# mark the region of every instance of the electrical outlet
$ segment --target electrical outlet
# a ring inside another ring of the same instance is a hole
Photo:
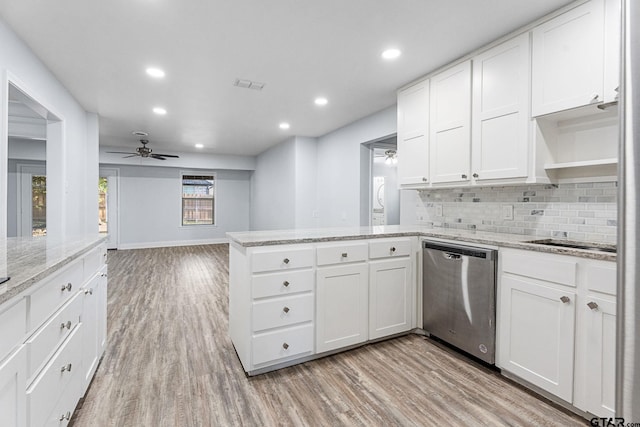
[[[443,206],[441,204],[437,204],[439,205],[436,205],[436,216],[438,217],[442,217],[443,215]]]
[[[502,208],[502,219],[507,220],[513,220],[513,205],[503,205]]]

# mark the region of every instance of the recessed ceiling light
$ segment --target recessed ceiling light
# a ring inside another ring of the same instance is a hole
[[[401,51],[399,49],[391,48],[393,49],[388,49],[384,51],[383,51],[381,55],[383,59],[390,60],[396,59],[397,58],[401,55]]]
[[[165,72],[158,68],[150,67],[146,69],[146,73],[150,76],[156,78],[161,78],[165,77]]]
[[[153,108],[153,110],[154,113],[159,115],[163,115],[167,114],[167,113],[166,109],[160,107],[157,107]]]
[[[290,128],[290,124],[285,122],[279,124],[280,129],[288,129]]]
[[[198,144],[195,144],[195,147],[200,149],[201,148],[205,147],[204,146],[204,145],[200,143],[196,143]]]
[[[314,100],[314,101],[316,105],[322,106],[327,105],[328,101],[326,98],[322,97],[319,97]]]

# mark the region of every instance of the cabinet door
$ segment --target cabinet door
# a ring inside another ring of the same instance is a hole
[[[616,305],[614,301],[605,299],[592,295],[588,295],[584,310],[587,312],[585,316],[585,326],[587,340],[586,351],[586,384],[587,388],[586,397],[587,411],[600,417],[615,417],[615,380],[616,336]]]
[[[501,283],[500,333],[500,358],[501,368],[512,373],[568,402],[572,402],[574,354],[575,310],[575,293],[561,289],[550,287],[522,278],[503,275]]]
[[[99,358],[98,351],[98,308],[100,296],[100,276],[94,276],[83,288],[84,295],[81,322],[83,324],[82,337],[82,347],[83,355],[82,359],[83,381],[86,387],[89,384],[97,366]]]
[[[107,294],[108,284],[107,267],[106,264],[100,274],[97,293],[98,294],[97,303],[97,340],[98,360],[102,355],[106,347],[107,339]]]
[[[619,87],[620,55],[621,17],[621,0],[605,0],[605,8],[604,63],[604,102],[618,101]]]
[[[26,365],[27,363],[25,347],[23,346],[5,360],[4,362],[0,362],[0,412],[2,420],[0,424],[4,426],[13,427],[26,426]]]
[[[412,327],[413,309],[415,288],[412,284],[411,262],[409,258],[371,262],[369,272],[370,276],[369,299],[369,339],[374,339],[410,330]]]
[[[471,61],[466,61],[443,72],[431,78],[430,115],[430,157],[431,179],[433,183],[469,182],[470,176],[470,143],[471,133],[470,129],[471,101]]]
[[[472,169],[475,181],[510,178],[522,178],[527,177],[529,130],[529,72],[530,68],[529,49],[529,32],[485,52],[473,60]]]
[[[429,163],[428,159],[429,151],[428,137],[429,113],[429,81],[427,80],[398,93],[398,138],[397,142],[398,156],[398,180],[400,185],[426,184],[429,179]]]
[[[532,100],[532,115],[537,116],[547,114],[603,101],[604,15],[604,7],[603,0],[591,0],[533,29]]]
[[[317,324],[316,349],[318,353],[336,349],[363,342],[367,340],[368,316],[368,268],[366,263],[318,269],[317,274],[316,314]]]

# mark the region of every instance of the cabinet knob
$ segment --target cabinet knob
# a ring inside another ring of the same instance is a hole
[[[286,257],[283,261],[284,264],[289,264],[290,260],[287,258]]]
[[[566,304],[570,302],[570,298],[566,296],[562,296],[560,299],[562,303]]]
[[[598,308],[598,304],[592,301],[592,302],[587,303],[587,306],[592,310],[597,310]]]
[[[467,175],[466,174],[462,174],[461,177],[463,179],[467,179]]]
[[[290,284],[291,283],[285,280],[283,283],[284,288],[285,287],[288,287]]]
[[[93,293],[93,292],[92,288],[88,288],[90,289],[86,289],[84,293],[86,294],[84,295],[88,295],[88,294],[92,295]]]
[[[72,325],[71,321],[67,321],[66,323],[61,323],[60,329],[64,329],[65,328],[70,329]]]
[[[291,310],[286,306],[285,306],[282,311],[285,313],[287,313]]]
[[[72,364],[70,363],[67,365],[63,365],[61,368],[61,373],[64,373],[66,371],[70,372],[72,368]]]
[[[427,182],[427,178],[426,177],[422,177],[422,181],[425,182]]]
[[[70,420],[71,414],[69,411],[65,414],[61,414],[59,420],[59,421]]]
[[[477,178],[480,176],[476,173],[473,173],[473,178]]]
[[[393,253],[397,250],[396,249],[395,247],[391,247],[390,250],[391,253]]]
[[[286,342],[284,343],[283,343],[282,347],[284,347],[282,348],[286,350],[290,347],[289,346]]]
[[[101,277],[107,277],[107,273],[101,273]]]
[[[346,258],[348,257],[348,253],[344,252],[346,253],[342,253],[341,256],[342,258]]]
[[[61,291],[66,291],[64,290],[71,291],[72,287],[72,285],[70,282],[65,285],[62,285],[61,287]]]

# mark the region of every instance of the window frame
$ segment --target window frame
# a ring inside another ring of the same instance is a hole
[[[182,170],[179,175],[180,183],[180,217],[179,221],[180,227],[190,228],[195,227],[202,228],[209,227],[213,228],[217,227],[217,173],[212,171],[200,170]],[[213,224],[184,224],[184,201],[185,199],[183,191],[183,183],[185,175],[186,176],[213,177],[214,187],[212,201],[212,207],[213,211],[212,220]]]

